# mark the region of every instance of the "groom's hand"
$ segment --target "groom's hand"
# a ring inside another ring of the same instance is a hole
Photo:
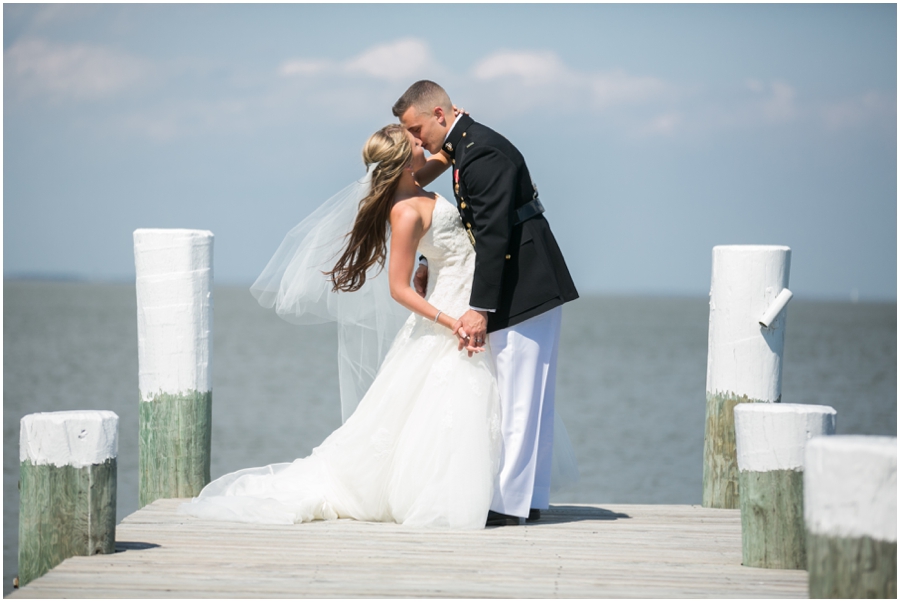
[[[487,316],[487,312],[477,311],[470,309],[463,314],[454,326],[454,333],[459,337],[459,350],[466,348],[470,357],[475,353],[484,351],[484,346],[486,338]]]
[[[413,280],[413,283],[416,291],[420,296],[424,298],[427,290],[428,272],[428,266],[425,264],[419,264]]]

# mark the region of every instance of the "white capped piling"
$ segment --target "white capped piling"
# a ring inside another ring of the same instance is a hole
[[[737,460],[739,471],[740,503],[742,528],[742,565],[761,568],[806,569],[806,535],[803,514],[803,477],[805,450],[808,441],[814,437],[834,434],[836,411],[827,405],[780,404],[739,404],[734,409]]]
[[[897,598],[897,438],[850,435],[813,439],[807,446],[804,479],[804,511],[807,533],[809,584],[810,598]]]
[[[139,500],[142,507],[159,498],[195,497],[210,479],[211,413],[212,395],[213,235],[210,231],[178,229],[138,229],[134,233],[139,360]]]
[[[117,484],[117,438],[118,416],[110,411],[62,411],[27,415],[20,420],[20,482],[18,569],[18,584],[24,585],[41,576],[67,558],[78,555],[108,554],[115,552],[115,539]]]
[[[744,402],[779,402],[781,397],[783,351],[786,313],[784,307],[791,296],[783,293],[788,287],[791,251],[789,247],[769,245],[728,245],[713,247],[711,285],[706,396],[707,400],[704,449],[703,486],[702,503],[704,507],[739,508],[739,488],[736,458],[733,411],[736,404]],[[760,324],[765,319],[768,326]]]

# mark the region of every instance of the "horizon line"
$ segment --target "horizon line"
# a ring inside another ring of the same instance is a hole
[[[64,272],[16,272],[2,275],[4,282],[32,282],[98,284],[135,284],[135,276],[121,277],[93,277],[81,274]],[[643,291],[627,290],[586,290],[581,296],[599,297],[690,298],[708,298],[708,292],[661,291],[647,290]],[[844,296],[833,294],[815,294],[804,295],[800,298],[809,301],[856,303],[897,303],[897,297],[861,296],[853,291]],[[234,288],[250,288],[252,281],[245,281],[234,279],[226,279],[219,281],[214,280],[213,287]]]

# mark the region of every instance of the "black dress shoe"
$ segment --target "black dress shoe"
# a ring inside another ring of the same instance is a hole
[[[531,508],[529,514],[526,520],[527,523],[531,523],[540,520],[541,513],[539,509]]]
[[[486,522],[486,527],[499,526],[516,526],[520,524],[520,518],[518,517],[496,512],[489,510]]]

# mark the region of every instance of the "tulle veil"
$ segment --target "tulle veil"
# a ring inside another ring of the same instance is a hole
[[[302,325],[336,322],[338,331],[338,360],[342,421],[347,421],[370,386],[396,335],[411,312],[391,298],[386,267],[374,266],[368,271],[365,284],[354,293],[335,293],[329,276],[323,274],[333,268],[346,242],[346,237],[353,226],[360,202],[369,192],[372,175],[378,163],[368,164],[366,175],[332,196],[290,231],[250,290],[262,307],[274,309],[279,316],[289,322]],[[577,481],[579,476],[574,450],[562,420],[556,412],[554,425],[553,471],[551,481],[554,490]]]
[[[324,273],[332,270],[346,242],[346,236],[353,226],[360,202],[369,192],[372,174],[378,163],[371,163],[364,178],[354,182],[330,198],[290,231],[250,290],[262,307],[273,308],[280,317],[290,322],[301,325],[336,322],[338,327],[340,396],[343,422],[348,419],[369,387],[393,340],[410,312],[391,298],[386,270],[377,265],[369,270],[365,284],[355,293],[335,293],[330,278]]]

